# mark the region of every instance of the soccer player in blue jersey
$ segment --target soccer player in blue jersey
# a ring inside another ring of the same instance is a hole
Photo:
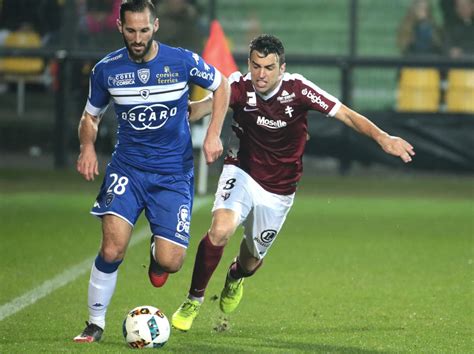
[[[117,22],[118,28],[124,39],[125,47],[109,54],[94,66],[91,74],[89,98],[79,124],[80,153],[77,162],[77,170],[88,182],[99,174],[97,157],[94,146],[101,117],[109,103],[113,102],[118,122],[117,142],[111,160],[106,169],[102,185],[91,212],[102,219],[102,241],[99,253],[93,263],[89,282],[88,295],[89,320],[83,332],[73,339],[77,342],[95,342],[100,340],[105,326],[105,315],[116,285],[118,267],[124,258],[134,224],[143,210],[149,222],[152,235],[149,274],[153,286],[160,287],[166,282],[169,273],[175,273],[181,268],[189,241],[189,231],[193,198],[193,157],[188,115],[189,84],[193,83],[214,92],[213,111],[203,146],[205,156],[208,163],[212,163],[221,155],[223,150],[220,136],[222,125],[228,107],[230,91],[227,80],[218,70],[204,62],[200,56],[185,49],[170,47],[153,39],[160,25],[153,4],[148,0],[124,0],[120,9],[120,18]]]

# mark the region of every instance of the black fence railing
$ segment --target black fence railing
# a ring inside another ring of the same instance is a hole
[[[58,65],[55,95],[54,143],[54,164],[58,169],[67,166],[68,126],[66,110],[67,98],[67,91],[71,84],[71,63],[86,61],[96,62],[102,58],[105,53],[73,50],[69,51],[65,50],[37,49],[33,50],[10,48],[0,48],[0,58],[11,57],[38,57],[48,60],[55,60]],[[415,67],[432,67],[440,69],[459,68],[465,68],[474,69],[474,59],[463,59],[453,60],[445,58],[435,57],[404,58],[367,57],[333,56],[320,56],[287,54],[287,61],[295,65],[314,67],[333,67],[341,70],[340,83],[341,101],[351,106],[352,100],[352,75],[354,70],[358,68],[390,68]],[[234,58],[239,65],[246,65],[248,53],[235,53]]]

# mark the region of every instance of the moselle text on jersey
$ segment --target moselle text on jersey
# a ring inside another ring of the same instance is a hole
[[[111,98],[114,104],[118,125],[117,141],[112,158],[145,171],[155,171],[163,174],[187,172],[192,169],[193,163],[192,146],[188,115],[189,84],[192,83],[214,92],[221,83],[221,73],[212,66],[204,62],[200,56],[185,49],[171,47],[158,42],[159,49],[157,56],[149,62],[137,63],[130,59],[126,47],[111,53],[95,65],[91,75],[88,100],[85,110],[96,117],[104,112]]]
[[[340,101],[300,75],[285,73],[280,84],[271,92],[264,96],[256,92],[252,84],[250,74],[243,76],[239,71],[228,77],[231,85],[231,99],[230,106],[233,110],[233,125],[234,138],[230,143],[230,148],[224,163],[237,165],[249,174],[265,189],[273,193],[287,195],[295,192],[297,183],[301,179],[302,169],[302,158],[307,138],[307,114],[309,110],[314,110],[333,117],[342,105]]]

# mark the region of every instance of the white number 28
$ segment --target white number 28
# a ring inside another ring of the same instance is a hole
[[[126,190],[126,186],[129,182],[128,178],[124,176],[120,177],[117,174],[113,173],[109,176],[113,178],[113,181],[110,185],[107,191],[109,193],[113,191],[114,194],[118,195],[122,195]]]

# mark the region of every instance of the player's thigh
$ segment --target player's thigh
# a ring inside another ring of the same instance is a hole
[[[256,204],[243,224],[244,228],[244,235],[249,251],[255,257],[260,259],[264,258],[269,249],[274,242],[286,219],[286,217],[293,203],[294,198],[294,194],[285,196],[274,194],[261,189],[259,196],[260,202]]]
[[[102,232],[103,234],[101,248],[101,256],[108,262],[112,262],[123,259],[130,240],[132,229],[130,224],[121,218],[114,215],[109,214],[102,217]]]
[[[190,233],[189,235],[193,198],[193,185],[194,181],[192,172],[181,175],[163,176],[156,175],[148,181],[148,192],[145,209],[145,214],[150,224],[151,231],[156,238],[161,238],[182,247],[187,248],[189,243]]]
[[[232,214],[222,212],[222,218],[234,220],[228,227],[233,230],[245,220],[251,209],[254,202],[254,196],[248,188],[255,182],[252,178],[238,167],[231,165],[225,165],[219,179],[217,190],[216,189],[214,204],[212,210],[214,217],[218,214],[215,213],[220,210],[229,210],[233,212]],[[225,227],[225,225],[217,220],[219,227]]]
[[[223,209],[225,208],[214,210],[210,229],[209,230],[209,236],[213,245],[222,246],[226,244],[229,239],[235,232],[239,224],[240,220],[239,215],[234,211],[230,209]]]
[[[161,267],[165,269],[169,272],[174,272],[178,271],[181,267],[184,261],[186,254],[186,248],[182,246],[160,237],[155,237],[155,256],[157,261]]]
[[[114,215],[124,220],[133,228],[144,206],[143,196],[144,192],[140,182],[143,178],[143,172],[113,162],[108,165],[105,173],[103,182],[91,212],[95,216],[102,217],[105,215]]]

